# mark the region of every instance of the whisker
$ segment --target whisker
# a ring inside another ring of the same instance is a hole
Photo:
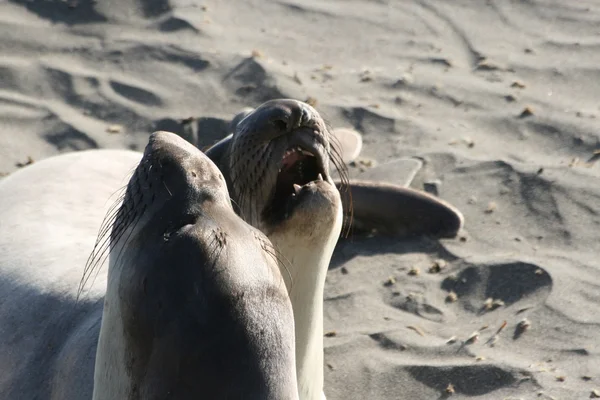
[[[90,269],[93,269],[95,264],[96,264],[98,255],[105,245],[106,243],[106,236],[113,224],[120,209],[125,193],[122,193],[112,204],[105,215],[100,226],[94,246],[85,264],[82,278],[81,278],[76,297],[76,302],[78,301],[89,278]],[[117,192],[123,189],[121,187]]]
[[[94,271],[96,272],[90,286],[92,286],[100,271],[102,266],[112,251],[114,246],[120,239],[127,228],[129,226],[138,218],[137,212],[133,214],[133,218],[126,216],[125,218],[121,218],[122,221],[118,225],[114,226],[114,221],[117,221],[118,216],[114,218],[111,231],[104,234],[101,245],[96,252],[94,248],[94,253],[92,258],[86,266],[84,270],[84,274],[80,283],[80,287],[78,291],[78,298],[82,294],[85,287],[88,283]]]
[[[121,245],[119,252],[114,262],[116,264],[120,263],[120,258],[122,254],[123,250],[134,232],[136,227],[144,213],[146,209],[146,205],[138,205],[139,208],[135,211],[133,220],[121,230],[118,234],[118,239],[116,239],[114,243],[118,243],[117,240],[120,241],[125,231],[130,231],[127,237]]]
[[[134,211],[136,193],[134,192],[139,184],[138,180],[132,175],[126,187],[127,188],[114,202],[109,208],[100,226],[96,241],[91,253],[86,262],[81,280],[77,292],[76,300],[78,302],[87,285],[91,287],[95,281],[105,262],[110,255],[114,246],[121,238],[131,224],[136,223],[145,210],[144,206],[139,207]],[[139,166],[135,169],[134,174],[141,174]],[[118,220],[120,222],[115,225]]]
[[[235,205],[234,210],[234,212],[240,216],[241,218],[245,220],[244,216],[243,215],[243,211],[238,203],[230,196],[229,198],[233,205]]]
[[[290,292],[294,286],[294,280],[290,270],[291,263],[284,254],[280,251],[271,243],[267,241],[261,241],[263,244],[263,248],[267,254],[271,255],[275,261],[285,269],[290,280]]]
[[[207,247],[208,247],[208,256],[212,261],[212,271],[211,271],[213,275],[219,272],[216,269],[217,264],[221,256],[222,251],[223,251],[225,246],[220,241],[217,236],[216,231],[212,230],[212,238],[210,242]]]
[[[173,194],[172,193],[167,186],[165,181],[163,179],[162,182],[165,188],[171,197],[173,197]]]
[[[341,145],[338,139],[335,135],[331,134],[331,143],[329,157],[332,163],[338,172],[341,181],[340,194],[346,196],[346,203],[348,206],[348,215],[344,212],[344,229],[342,229],[342,237],[348,238],[351,233],[354,215],[352,195],[349,183],[349,176],[346,164],[344,163],[341,151]]]

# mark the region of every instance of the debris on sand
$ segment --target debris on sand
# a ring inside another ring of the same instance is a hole
[[[488,207],[485,209],[485,213],[488,214],[490,214],[497,210],[497,204],[494,202],[492,201],[488,203]]]
[[[114,124],[107,127],[106,132],[112,134],[116,134],[121,133],[123,129],[122,125]]]
[[[437,259],[439,260],[435,260],[432,265],[429,269],[428,272],[433,274],[434,273],[439,273],[445,268],[447,264],[445,260],[441,259]]]
[[[389,287],[389,286],[393,286],[396,282],[396,281],[395,277],[391,276],[385,281],[384,282],[384,286]]]
[[[448,303],[453,303],[457,301],[458,299],[458,298],[457,294],[453,291],[452,291],[447,294],[445,302],[446,301]]]
[[[20,168],[33,164],[34,162],[33,158],[30,156],[28,156],[26,161],[24,162],[20,162],[16,163],[16,165],[19,169]]]
[[[517,340],[520,336],[531,328],[531,322],[526,318],[525,318],[518,323],[515,329],[514,335],[513,338]]]
[[[534,115],[534,112],[532,108],[528,106],[523,109],[523,111],[519,114],[519,118],[526,118]]]

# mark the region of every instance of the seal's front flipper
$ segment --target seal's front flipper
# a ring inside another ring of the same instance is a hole
[[[425,192],[402,186],[387,183],[364,181],[351,181],[349,188],[351,196],[345,194],[346,188],[342,186],[340,182],[336,182],[342,196],[343,207],[346,217],[351,215],[350,209],[352,205],[352,225],[351,229],[354,233],[375,231],[384,235],[405,236],[430,235],[436,237],[451,238],[456,237],[464,223],[464,218],[461,212],[449,203]]]
[[[331,145],[339,148],[335,149],[339,152],[344,163],[349,163],[355,160],[359,155],[362,149],[362,136],[355,130],[347,128],[337,128],[332,130],[333,140]]]

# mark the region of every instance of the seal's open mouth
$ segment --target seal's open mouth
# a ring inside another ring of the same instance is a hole
[[[313,153],[299,146],[287,150],[283,155],[270,208],[272,210],[283,209],[287,202],[297,195],[303,186],[313,181],[322,180],[326,179],[327,175],[321,159]]]

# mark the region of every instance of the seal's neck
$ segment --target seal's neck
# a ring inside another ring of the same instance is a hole
[[[117,301],[118,295],[118,285],[120,270],[110,265],[109,269],[107,290],[105,298],[101,326],[97,348],[94,375],[94,386],[92,400],[127,399],[132,390],[130,377],[125,365],[125,348],[124,333],[119,302]]]
[[[330,261],[342,227],[342,211],[340,206],[334,223],[321,229],[310,238],[310,243],[299,246],[298,242],[306,242],[306,237],[299,237],[296,241],[271,239],[281,253],[285,255],[290,264],[289,271],[282,269],[281,273],[285,278],[291,275],[292,279],[285,279],[293,309],[295,325],[296,347],[296,364],[299,395],[300,400],[322,400],[324,375],[323,366],[323,295],[326,276]]]

